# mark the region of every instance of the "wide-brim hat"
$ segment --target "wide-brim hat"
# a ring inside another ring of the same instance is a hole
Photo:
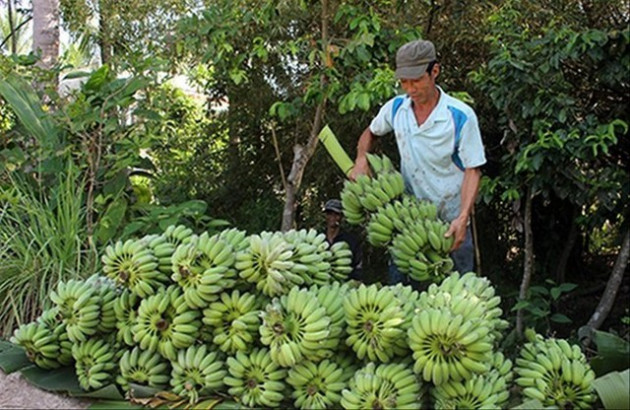
[[[398,49],[396,56],[396,64],[395,77],[398,79],[416,79],[422,76],[427,70],[430,63],[436,60],[436,54],[434,44],[427,40],[415,40],[405,44]]]

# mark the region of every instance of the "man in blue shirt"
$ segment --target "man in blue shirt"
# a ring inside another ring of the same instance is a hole
[[[383,105],[377,115],[359,138],[355,163],[350,178],[370,172],[366,154],[370,151],[376,137],[394,132],[401,159],[401,170],[407,190],[419,198],[432,201],[438,208],[439,216],[451,224],[445,236],[454,238],[451,256],[455,264],[455,269],[463,274],[474,269],[474,251],[469,221],[479,187],[481,175],[480,168],[486,161],[477,118],[471,107],[445,93],[436,83],[440,70],[433,43],[425,40],[415,40],[404,45],[397,50],[395,74],[406,94],[393,98]]]

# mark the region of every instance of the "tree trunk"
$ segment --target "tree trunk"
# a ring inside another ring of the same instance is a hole
[[[524,252],[524,271],[519,293],[519,300],[524,300],[527,298],[527,294],[531,280],[534,266],[534,252],[532,228],[532,206],[533,196],[532,187],[530,186],[527,190],[524,214],[524,233],[525,237]],[[521,339],[523,338],[524,317],[524,310],[520,308],[517,312],[516,327],[517,336]]]
[[[101,64],[104,65],[110,62],[112,55],[112,47],[110,39],[109,18],[109,5],[106,0],[99,0],[99,46],[100,50]]]
[[[601,299],[593,314],[586,325],[586,326],[597,330],[604,322],[611,310],[628,265],[628,261],[630,254],[630,229],[626,231],[619,254],[616,260]]]
[[[11,38],[11,43],[10,50],[11,54],[17,54],[17,39],[16,30],[14,26],[13,0],[7,0],[8,13],[9,35]]]
[[[285,203],[282,217],[281,230],[286,231],[294,228],[297,193],[300,187],[305,168],[308,162],[313,155],[318,142],[318,134],[322,126],[322,119],[326,101],[324,98],[317,107],[314,120],[306,147],[298,144],[294,145],[294,156],[291,170],[286,182],[286,190]]]
[[[60,29],[59,31],[60,15],[59,0],[32,0],[33,10],[33,44],[32,48],[33,52],[40,55],[38,66],[48,70],[57,64],[59,53],[59,47]]]
[[[286,190],[285,203],[282,216],[281,230],[286,231],[294,228],[297,195],[307,163],[313,155],[318,143],[318,134],[322,127],[322,121],[326,104],[326,96],[323,96],[321,101],[317,106],[306,147],[299,144],[294,145],[294,157],[290,173],[286,180],[285,186]],[[330,63],[328,41],[328,0],[322,0],[321,28],[322,32],[321,36],[322,46],[325,53],[325,59],[322,63],[324,67]],[[321,85],[324,87],[326,83],[326,78],[322,75]]]

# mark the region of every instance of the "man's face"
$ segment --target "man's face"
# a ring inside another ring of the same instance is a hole
[[[439,73],[439,67],[436,63],[430,72],[426,72],[418,78],[414,79],[401,79],[400,82],[402,88],[409,97],[416,103],[425,103],[432,97],[435,91],[435,82],[436,78]]]
[[[326,211],[326,222],[327,226],[332,227],[339,226],[341,221],[342,215],[336,212],[332,211]]]

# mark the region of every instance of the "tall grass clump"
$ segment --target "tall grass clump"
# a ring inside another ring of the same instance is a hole
[[[64,172],[60,172],[51,186],[42,186],[25,176],[10,175],[7,183],[0,187],[0,330],[3,337],[8,336],[17,325],[33,320],[39,315],[42,307],[48,305],[47,296],[59,281],[80,277],[87,277],[96,271],[98,261],[94,252],[87,248],[87,238],[83,188],[77,168],[71,162]]]

